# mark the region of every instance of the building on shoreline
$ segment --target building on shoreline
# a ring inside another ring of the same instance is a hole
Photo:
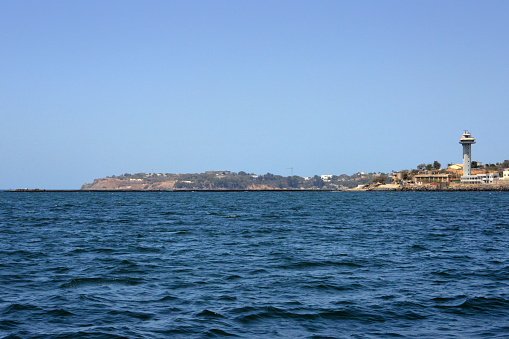
[[[470,176],[471,174],[471,144],[475,144],[475,140],[471,134],[467,131],[465,129],[465,132],[459,142],[463,147],[463,176]]]
[[[499,179],[502,180],[508,180],[509,182],[509,167],[507,170],[506,168],[503,172],[503,174],[502,178]]]
[[[483,180],[477,175],[472,176],[471,169],[471,144],[475,144],[475,140],[473,136],[466,129],[459,142],[463,148],[463,174],[461,177],[461,183],[480,183],[479,180]]]
[[[424,171],[424,173],[418,174],[414,176],[414,181],[418,184],[434,183],[451,182],[452,178],[452,175],[448,173],[444,173],[440,171],[436,170],[438,171]]]
[[[483,174],[479,174],[475,175],[463,176],[461,178],[461,183],[470,184],[491,184],[496,183],[499,179],[499,174],[497,173],[487,173]]]
[[[486,170],[482,173],[478,170],[472,174],[471,163],[471,145],[475,144],[475,140],[469,132],[465,130],[465,132],[462,136],[459,143],[463,145],[463,174],[461,177],[461,184],[493,184],[498,182],[499,178],[499,173]],[[509,173],[508,178],[509,180]]]

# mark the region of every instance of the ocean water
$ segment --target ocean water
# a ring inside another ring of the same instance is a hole
[[[124,193],[0,193],[0,337],[17,338],[194,338],[236,336],[247,338],[389,338],[397,337],[456,338],[509,337],[509,192],[275,192],[175,193],[170,192]]]

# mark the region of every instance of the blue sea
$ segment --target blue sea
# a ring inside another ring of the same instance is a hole
[[[18,193],[0,192],[0,338],[201,338],[234,336],[247,338],[509,338],[509,192],[166,192],[112,193],[104,192]]]

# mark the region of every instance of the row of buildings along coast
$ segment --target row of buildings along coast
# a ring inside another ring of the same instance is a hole
[[[498,166],[494,168],[480,166],[476,161],[473,167],[472,154],[472,145],[476,143],[475,139],[470,132],[465,131],[462,136],[459,142],[462,146],[463,156],[463,164],[451,164],[445,169],[426,170],[416,171],[411,176],[404,172],[395,173],[389,174],[394,184],[401,186],[438,186],[442,188],[447,187],[451,185],[460,188],[461,186],[492,185],[497,185],[509,186],[509,169],[508,160],[504,161],[505,168]]]

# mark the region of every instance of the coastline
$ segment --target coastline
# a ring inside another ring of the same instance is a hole
[[[432,186],[402,186],[396,187],[392,186],[388,187],[378,186],[379,187],[357,188],[344,190],[320,189],[241,189],[237,190],[233,189],[223,189],[219,190],[215,189],[191,190],[182,189],[178,190],[134,190],[128,189],[106,190],[93,190],[71,189],[24,189],[4,190],[1,192],[10,193],[102,193],[135,193],[166,192],[170,193],[201,192],[205,193],[220,192],[396,192],[469,192],[482,191],[495,192],[509,191],[509,185],[465,185],[461,186],[446,187]]]
[[[44,192],[69,192],[82,193],[93,192],[91,193],[104,192],[110,193],[119,192],[125,193],[138,192],[329,192],[337,190],[326,189],[322,190],[304,189],[237,189],[187,189],[165,190],[159,190],[151,189],[153,190],[141,189],[128,189],[98,190],[66,189],[16,189],[12,190],[5,190],[4,192],[12,193],[25,192],[31,193]]]
[[[363,188],[357,188],[352,190],[361,191],[403,191],[407,192],[414,191],[441,191],[445,192],[458,191],[509,191],[509,182],[505,183],[489,184],[472,184],[450,183],[446,185],[409,185],[391,184],[375,186],[370,186]]]

